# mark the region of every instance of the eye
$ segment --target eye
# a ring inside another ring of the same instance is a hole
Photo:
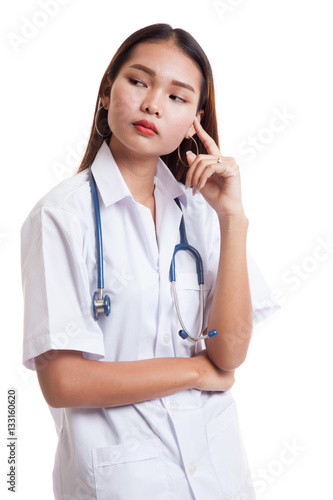
[[[145,86],[144,82],[142,82],[134,78],[129,78],[130,83],[135,86]]]
[[[176,102],[186,103],[187,102],[186,100],[181,98],[178,96],[174,95],[170,95],[170,98]]]

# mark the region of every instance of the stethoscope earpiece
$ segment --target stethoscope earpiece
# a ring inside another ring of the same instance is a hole
[[[215,337],[216,336],[218,332],[214,329],[214,330],[209,331],[207,335],[209,338]]]
[[[180,330],[178,333],[181,338],[185,340],[188,338],[188,334],[184,331],[186,330]]]
[[[191,337],[186,331],[182,329],[178,333],[180,337],[184,340],[188,339],[190,342],[194,342],[208,338],[212,338],[216,336],[218,332],[214,329],[215,330],[210,330],[206,335],[202,335],[198,337]]]

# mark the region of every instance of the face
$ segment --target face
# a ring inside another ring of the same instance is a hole
[[[110,147],[114,146],[125,154],[133,154],[153,157],[168,154],[175,150],[186,136],[194,134],[193,122],[199,101],[202,77],[201,72],[193,61],[176,47],[171,41],[166,42],[141,43],[135,47],[130,58],[122,67],[111,88],[110,97],[102,97],[102,103],[108,110],[108,121],[112,134]],[[156,128],[155,132],[137,123],[143,120]],[[196,115],[200,120],[200,112]]]

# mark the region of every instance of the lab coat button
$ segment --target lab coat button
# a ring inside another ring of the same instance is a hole
[[[171,410],[175,410],[179,408],[179,402],[178,404],[177,400],[173,399],[171,401],[170,399],[169,406]]]
[[[188,471],[191,476],[194,476],[195,475],[197,471],[197,467],[195,463],[191,463],[190,465],[189,463]]]
[[[168,345],[170,343],[171,337],[169,333],[165,333],[163,336],[163,340],[164,344]]]

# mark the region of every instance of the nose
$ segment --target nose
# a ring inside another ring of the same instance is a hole
[[[146,94],[145,98],[142,103],[141,107],[142,111],[147,112],[152,115],[156,115],[159,117],[161,117],[163,113],[162,97],[160,93],[157,91],[151,90],[150,92]]]

